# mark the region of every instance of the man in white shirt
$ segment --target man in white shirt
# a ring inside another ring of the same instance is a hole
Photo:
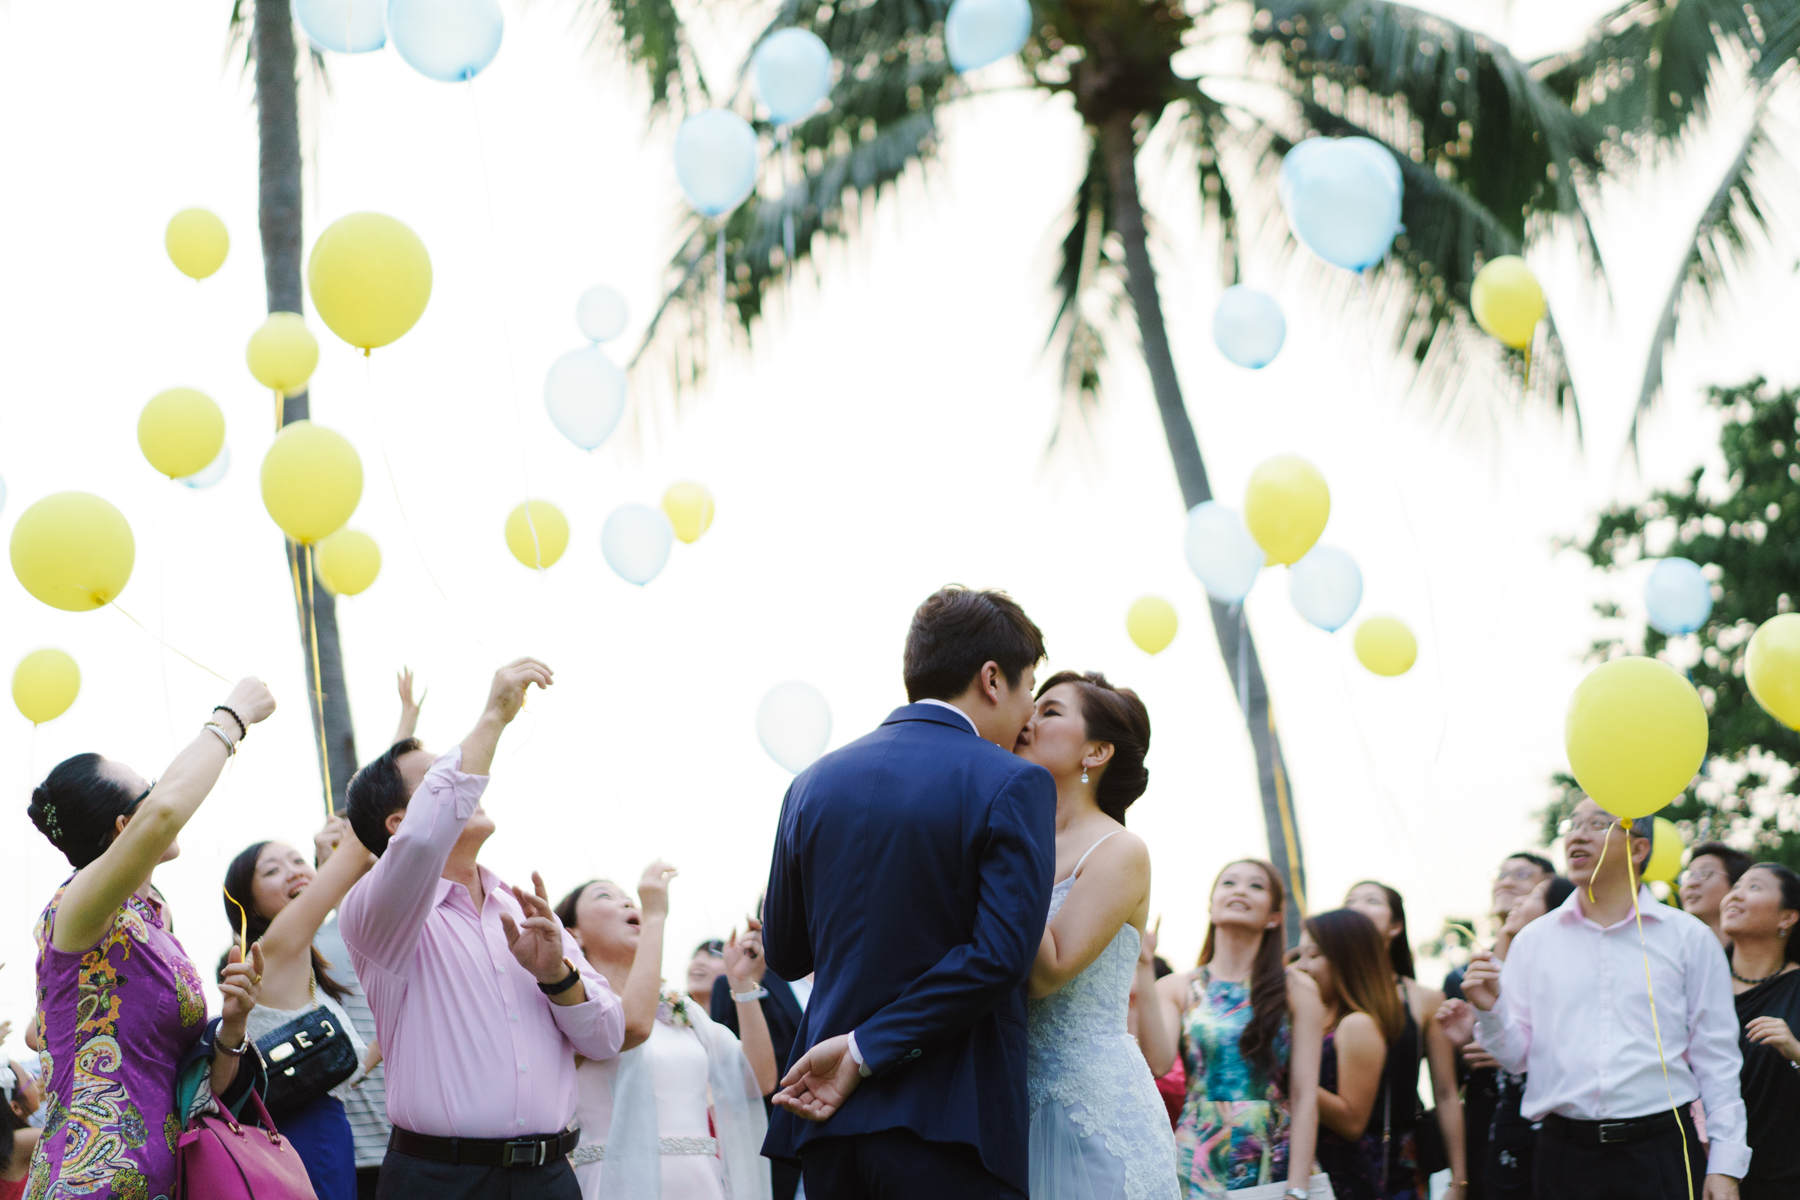
[[[1462,986],[1476,1010],[1479,1041],[1507,1071],[1529,1074],[1522,1109],[1526,1119],[1543,1122],[1536,1149],[1535,1200],[1734,1200],[1750,1159],[1739,1079],[1742,1059],[1728,964],[1715,936],[1696,918],[1658,902],[1646,887],[1637,894],[1644,940],[1641,946],[1625,854],[1631,853],[1639,875],[1650,854],[1652,822],[1635,821],[1628,840],[1620,823],[1586,798],[1575,811],[1563,846],[1575,892],[1560,908],[1520,931],[1503,965],[1489,951],[1476,952]],[[1710,1142],[1704,1152],[1684,1110],[1698,1097],[1704,1103]],[[1654,990],[1656,1028],[1646,990],[1646,958]]]

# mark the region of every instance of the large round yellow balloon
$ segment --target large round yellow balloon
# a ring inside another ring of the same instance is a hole
[[[378,545],[371,536],[358,530],[344,528],[321,540],[315,550],[315,565],[325,587],[335,595],[354,596],[366,590],[377,578],[381,565],[381,555]]]
[[[1471,307],[1478,324],[1493,337],[1511,348],[1524,349],[1530,345],[1537,325],[1547,310],[1544,294],[1536,278],[1522,258],[1508,255],[1496,258],[1484,265],[1473,282],[1471,293]]]
[[[251,373],[263,386],[285,394],[296,394],[305,389],[319,359],[318,343],[299,314],[286,312],[273,312],[249,340],[246,351],[246,360]]]
[[[365,351],[392,343],[411,329],[425,310],[431,292],[433,268],[422,241],[404,223],[383,214],[362,211],[342,217],[326,228],[314,244],[308,267],[310,293],[319,316],[332,331],[348,343]]]
[[[229,247],[229,236],[223,221],[210,211],[200,208],[189,208],[175,214],[168,223],[165,233],[165,247],[171,260],[183,273],[196,280],[205,278],[216,272],[226,259]]]
[[[676,537],[688,544],[695,542],[708,530],[713,520],[715,511],[713,499],[705,487],[693,481],[683,481],[670,486],[662,498],[661,507],[673,527]]]
[[[298,421],[284,427],[264,459],[260,475],[262,497],[268,513],[290,538],[303,543],[316,543],[341,528],[357,508],[363,485],[363,473],[359,456],[348,440],[334,431],[307,421]]]
[[[1158,596],[1144,596],[1132,603],[1127,614],[1127,631],[1132,640],[1139,648],[1152,655],[1159,653],[1173,641],[1178,627],[1177,613],[1169,602]]]
[[[1406,673],[1415,663],[1418,650],[1416,639],[1405,623],[1391,616],[1373,616],[1366,619],[1357,627],[1352,645],[1359,662],[1372,673],[1393,678]]]
[[[184,478],[202,471],[217,458],[225,438],[225,419],[217,404],[202,392],[191,388],[175,388],[158,393],[145,406],[138,421],[137,436],[142,453],[155,469],[173,479]]]
[[[1309,461],[1291,454],[1266,459],[1253,473],[1246,491],[1242,515],[1246,526],[1272,564],[1293,564],[1306,554],[1317,541],[1326,524],[1330,509],[1330,495],[1325,480]]]
[[[1762,624],[1750,640],[1745,655],[1745,677],[1752,695],[1766,711],[1789,728],[1800,728],[1800,613],[1786,613],[1774,617]]]
[[[1680,873],[1685,844],[1678,827],[1666,818],[1658,816],[1654,820],[1654,832],[1651,855],[1643,870],[1641,878],[1646,882],[1664,882],[1673,883]]]
[[[88,611],[109,603],[124,589],[131,575],[136,549],[130,526],[118,509],[103,499],[87,493],[67,492],[50,495],[30,506],[15,523],[10,544],[11,564],[20,582],[32,596],[50,606],[67,611]]]
[[[1606,662],[1589,673],[1572,695],[1565,721],[1565,745],[1572,773],[1581,789],[1607,812],[1620,819],[1637,819],[1658,811],[1683,792],[1701,766],[1708,744],[1707,716],[1702,702],[1691,683],[1672,667],[1650,657],[1630,656]]]
[[[527,514],[527,504],[521,503],[509,514],[505,526],[505,537],[509,550],[523,564],[534,569],[546,568],[555,564],[565,552],[569,539],[569,526],[563,512],[547,500],[529,500],[529,520]]]
[[[47,648],[33,651],[18,663],[12,681],[12,693],[15,703],[22,715],[35,724],[45,723],[63,714],[77,698],[80,688],[80,672],[74,658],[60,650]]]

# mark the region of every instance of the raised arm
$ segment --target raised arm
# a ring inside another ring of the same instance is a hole
[[[229,755],[241,738],[241,729],[229,715],[216,714],[221,730],[201,728],[189,745],[176,756],[100,856],[77,871],[65,890],[55,920],[51,941],[57,949],[71,954],[92,948],[112,922],[117,911],[144,882],[215,785]],[[239,682],[225,702],[246,724],[257,724],[275,710],[274,699],[262,682],[252,677]]]
[[[642,874],[638,889],[640,912],[640,935],[632,966],[620,998],[623,1005],[625,1026],[624,1050],[629,1050],[647,1041],[653,1030],[660,1001],[665,930],[669,907],[668,886],[678,870],[659,860],[649,865]]]
[[[1469,1003],[1476,1009],[1475,1026],[1482,1047],[1508,1072],[1521,1075],[1527,1071],[1532,1034],[1529,978],[1530,962],[1530,938],[1514,942],[1504,964],[1492,952],[1478,949],[1473,954],[1463,982],[1463,989]]]
[[[1453,1185],[1466,1185],[1469,1178],[1465,1153],[1466,1139],[1460,1091],[1455,1062],[1456,1047],[1437,1019],[1437,1012],[1445,1001],[1442,992],[1426,990],[1426,1045],[1437,1121],[1449,1162]],[[1456,1194],[1450,1200],[1462,1200],[1461,1194]]]
[[[1186,973],[1176,973],[1157,981],[1154,971],[1155,933],[1147,933],[1141,948],[1135,985],[1143,999],[1138,1010],[1137,1039],[1153,1077],[1160,1078],[1171,1069],[1179,1053],[1181,1023],[1190,976]]]
[[[1028,992],[1034,999],[1054,993],[1085,970],[1094,961],[1132,917],[1147,907],[1151,880],[1150,857],[1142,840],[1130,832],[1121,832],[1099,847],[1076,879],[1055,919],[1045,927],[1031,971]]]
[[[734,929],[725,949],[726,982],[733,999],[736,1027],[743,1052],[752,1069],[762,1096],[769,1096],[778,1088],[781,1071],[776,1059],[771,1036],[759,996],[766,967],[761,940],[761,923],[751,916],[745,935],[740,939]],[[735,995],[751,995],[751,1000],[736,1000]]]
[[[414,676],[410,668],[402,668],[397,677],[397,686],[401,705],[399,718],[395,733],[389,744],[391,745],[406,741],[414,736],[426,692],[421,690],[416,701],[413,695]]]
[[[333,848],[312,883],[278,912],[260,941],[270,970],[280,970],[284,964],[296,963],[308,957],[318,929],[351,888],[376,862],[376,857],[364,848],[343,816],[332,816],[314,842],[329,841]]]
[[[1368,1125],[1386,1061],[1387,1047],[1374,1020],[1366,1014],[1352,1011],[1340,1020],[1334,1041],[1338,1070],[1338,1088],[1336,1092],[1317,1087],[1317,1103],[1320,1123],[1346,1139],[1354,1141],[1362,1137]]]
[[[1291,1027],[1288,1092],[1290,1116],[1289,1133],[1289,1185],[1304,1190],[1308,1188],[1316,1152],[1319,1115],[1319,1086],[1324,1017],[1317,987],[1311,977],[1295,969],[1287,972],[1287,989]]]

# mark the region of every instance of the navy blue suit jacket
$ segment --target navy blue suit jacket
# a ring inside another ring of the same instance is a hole
[[[915,703],[896,710],[877,730],[816,762],[793,782],[784,801],[764,907],[766,955],[774,973],[791,980],[816,971],[815,985],[788,1063],[825,1038],[853,1031],[871,1075],[827,1122],[807,1122],[777,1108],[764,1149],[773,1158],[797,1159],[811,1140],[905,1128],[926,1141],[972,1145],[989,1171],[1022,1191],[1027,1191],[1026,980],[1042,939],[1053,875],[1055,786],[1048,772],[977,736],[964,716],[935,705]]]

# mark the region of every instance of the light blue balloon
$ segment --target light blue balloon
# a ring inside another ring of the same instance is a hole
[[[703,111],[685,119],[677,132],[674,153],[677,178],[693,207],[704,216],[719,217],[733,210],[751,193],[756,181],[759,153],[756,135],[749,123],[732,111],[716,108]]]
[[[625,408],[627,385],[625,373],[610,360],[597,344],[564,353],[555,361],[546,376],[544,390],[546,408],[552,422],[563,435],[580,448],[591,451],[604,443],[617,426]]]
[[[388,0],[386,30],[402,60],[426,77],[443,82],[459,82],[471,79],[491,63],[500,47],[504,30],[504,18],[496,0]]]
[[[1397,163],[1389,149],[1367,138],[1313,138],[1296,145],[1283,159],[1277,188],[1294,234],[1322,260],[1358,272],[1382,260],[1399,228],[1403,187]]]
[[[1265,562],[1264,552],[1247,530],[1237,512],[1214,501],[1205,501],[1190,510],[1184,545],[1185,556],[1191,569],[1212,597],[1225,603],[1238,603],[1248,594]]]
[[[1285,320],[1278,302],[1265,293],[1241,285],[1228,288],[1222,295],[1213,320],[1213,336],[1220,351],[1229,361],[1246,368],[1261,369],[1277,356],[1285,340]]]
[[[4,510],[7,493],[4,480],[0,480],[0,511]]]
[[[1363,587],[1360,571],[1352,557],[1336,547],[1316,546],[1290,568],[1290,597],[1297,611],[1310,623],[1329,632],[1341,628],[1351,619],[1360,603]]]
[[[946,49],[953,68],[959,72],[971,71],[1016,54],[1022,49],[1031,31],[1032,13],[1029,0],[954,0],[946,19],[945,30]]]
[[[788,28],[773,34],[758,47],[753,58],[753,73],[758,96],[769,110],[774,124],[786,124],[809,116],[830,91],[831,54],[825,43],[808,29]]]
[[[364,53],[381,49],[387,43],[386,0],[295,0],[293,7],[296,18],[311,42],[322,49],[342,53]]]
[[[1661,559],[1652,570],[1645,587],[1645,601],[1650,625],[1666,636],[1679,636],[1695,632],[1705,624],[1713,608],[1711,586],[1699,565],[1681,556]]]
[[[181,484],[195,490],[210,488],[222,480],[228,472],[230,464],[229,446],[222,446],[219,453],[209,465],[193,475],[176,480]]]
[[[602,553],[611,568],[624,580],[640,586],[645,585],[658,575],[666,563],[675,534],[666,515],[659,509],[631,503],[614,510],[604,522],[601,534]]]

